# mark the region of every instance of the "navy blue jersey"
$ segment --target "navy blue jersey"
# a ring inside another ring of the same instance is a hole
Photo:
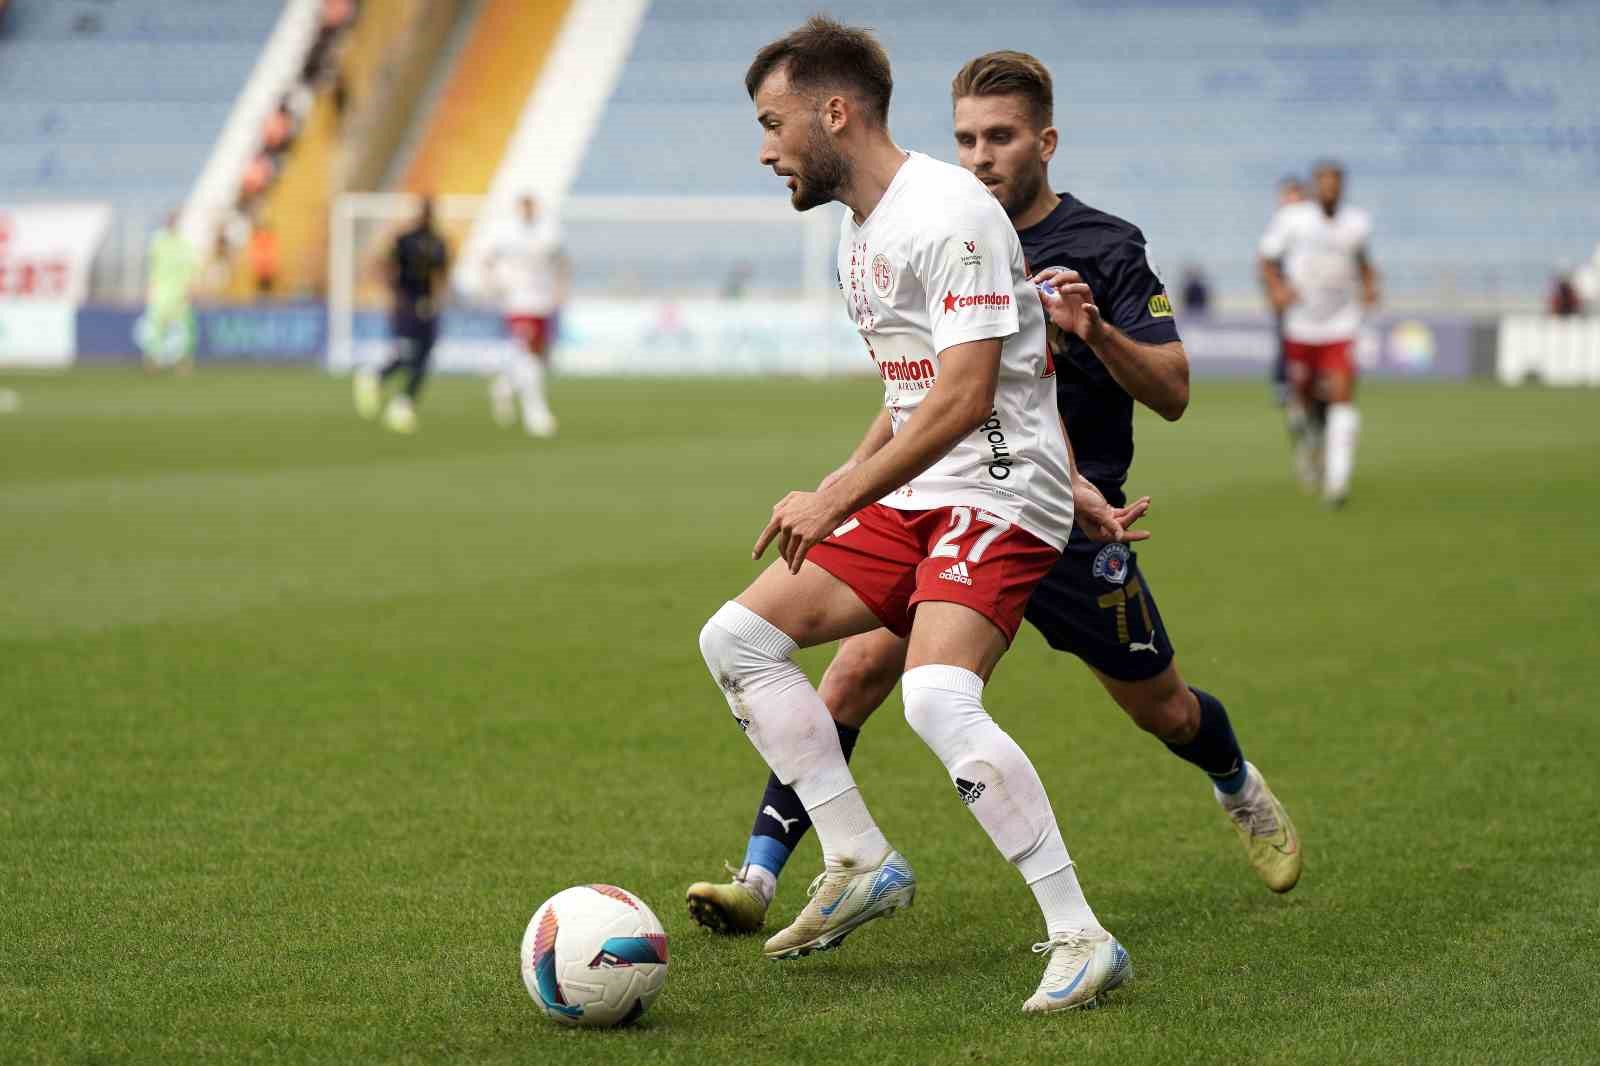
[[[1075,270],[1090,287],[1103,319],[1139,343],[1158,344],[1180,340],[1166,290],[1147,262],[1144,236],[1135,225],[1062,194],[1060,203],[1044,220],[1018,233],[1031,272],[1057,267]],[[1078,468],[1114,505],[1125,503],[1123,488],[1133,457],[1133,401],[1083,340],[1050,325],[1049,334],[1056,375],[1058,406],[1066,421]]]
[[[397,314],[409,314],[422,318],[432,318],[436,313],[435,287],[448,266],[449,254],[446,245],[436,231],[418,227],[403,233],[393,246],[391,279],[395,295]]]

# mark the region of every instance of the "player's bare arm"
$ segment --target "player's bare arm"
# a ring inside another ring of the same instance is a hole
[[[759,558],[774,538],[791,572],[798,572],[806,554],[853,512],[909,482],[933,465],[964,437],[976,430],[993,412],[1001,353],[1000,339],[984,339],[956,345],[940,353],[941,370],[936,384],[896,436],[822,492],[792,492],[773,507],[773,515],[753,548],[753,558]]]
[[[1377,306],[1381,300],[1377,274],[1364,248],[1356,254],[1356,262],[1362,286],[1362,295],[1363,305],[1369,309]]]
[[[1118,384],[1138,401],[1170,421],[1177,421],[1187,408],[1189,397],[1189,364],[1182,341],[1142,345],[1102,319],[1092,290],[1076,271],[1056,268],[1040,272],[1033,280],[1049,288],[1040,290],[1046,313],[1057,326],[1078,336],[1102,361]]]
[[[880,408],[866,434],[847,460],[823,479],[819,484],[816,491],[821,492],[829,488],[862,462],[869,458],[886,445],[893,436],[892,423],[887,410]]]
[[[1259,261],[1260,274],[1269,302],[1275,311],[1282,313],[1299,300],[1299,293],[1285,280],[1279,260],[1263,257]]]

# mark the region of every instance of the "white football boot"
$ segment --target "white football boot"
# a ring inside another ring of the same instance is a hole
[[[417,430],[417,419],[413,405],[407,396],[402,394],[391,398],[384,411],[383,418],[384,425],[391,431],[401,434],[411,434]]]
[[[1105,995],[1133,977],[1130,957],[1117,940],[1104,930],[1088,931],[1078,930],[1033,945],[1032,952],[1051,955],[1037,991],[1023,1005],[1024,1012],[1045,1012],[1096,1008]]]
[[[542,439],[550,439],[556,435],[558,424],[556,419],[550,412],[536,410],[531,412],[525,411],[523,419],[524,428],[528,435]]]
[[[872,867],[830,867],[815,878],[808,889],[809,901],[793,922],[766,942],[763,953],[767,959],[782,960],[797,958],[836,947],[855,929],[876,918],[889,916],[912,905],[916,887],[915,874],[901,855],[892,848]]]

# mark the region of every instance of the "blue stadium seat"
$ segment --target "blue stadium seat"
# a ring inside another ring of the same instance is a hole
[[[146,213],[177,205],[192,186],[279,13],[281,5],[254,0],[163,0],[159,4],[132,0],[13,0],[0,54],[0,186],[9,200],[81,198],[112,201],[119,209]]]
[[[1172,276],[1184,263],[1202,264],[1220,291],[1237,294],[1254,290],[1254,245],[1272,209],[1275,181],[1329,154],[1347,163],[1349,198],[1376,215],[1374,251],[1391,293],[1401,297],[1490,286],[1499,295],[1541,293],[1556,261],[1585,259],[1600,238],[1600,82],[1600,19],[1589,0],[1544,0],[1536,4],[1290,0],[1085,0],[1075,3],[1022,0],[982,11],[947,0],[911,5],[865,0],[849,6],[848,19],[877,28],[897,65],[892,127],[900,144],[951,160],[949,80],[965,59],[995,48],[1021,48],[1040,56],[1054,72],[1062,147],[1051,170],[1056,185],[1139,223],[1151,241],[1154,259]],[[654,0],[580,171],[574,194],[784,195],[777,182],[755,163],[758,133],[741,81],[756,48],[801,22],[817,5],[809,0]],[[736,249],[710,249],[702,268],[713,276],[725,270]]]

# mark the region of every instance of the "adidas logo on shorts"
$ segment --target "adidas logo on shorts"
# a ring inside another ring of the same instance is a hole
[[[959,561],[938,575],[940,579],[971,586],[973,582],[968,572],[965,561]]]

